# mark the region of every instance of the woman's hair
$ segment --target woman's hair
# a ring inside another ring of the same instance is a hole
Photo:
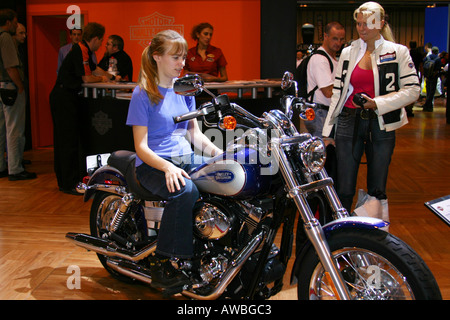
[[[201,33],[202,30],[206,28],[209,28],[213,30],[213,26],[209,23],[206,22],[202,23],[201,23],[194,26],[191,32],[191,38],[195,41],[199,40],[198,39],[197,33]]]
[[[383,27],[381,30],[381,34],[383,38],[389,41],[395,42],[393,34],[391,29],[387,21],[387,17],[384,10],[382,6],[376,2],[367,2],[363,4],[358,8],[354,12],[353,16],[356,21],[357,16],[360,12],[365,18],[367,18],[372,15],[375,15],[375,19],[379,19],[379,21],[374,21],[375,23],[384,20],[385,22]]]
[[[172,30],[165,30],[158,33],[151,41],[151,42],[144,50],[141,57],[141,66],[139,76],[137,81],[140,88],[146,91],[152,103],[157,104],[164,98],[161,94],[158,89],[159,80],[157,64],[152,55],[159,55],[161,56],[165,54],[175,55],[177,54],[184,55],[187,53],[188,47],[186,40],[178,33]]]

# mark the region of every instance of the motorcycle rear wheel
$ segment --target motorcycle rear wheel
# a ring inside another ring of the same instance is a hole
[[[90,231],[92,236],[102,238],[106,230],[109,230],[109,227],[116,211],[121,202],[121,197],[117,195],[103,192],[97,192],[94,197],[90,213]],[[128,283],[134,283],[135,280],[119,273],[108,266],[107,261],[107,257],[101,254],[97,253],[98,258],[104,268],[116,279]]]
[[[356,230],[343,229],[332,232],[328,240],[330,250],[346,283],[352,300],[442,300],[440,290],[434,277],[422,258],[404,242],[393,235],[380,230]],[[332,300],[337,298],[333,291],[333,287],[322,266],[312,245],[302,262],[302,266],[297,273],[298,283],[298,300]]]

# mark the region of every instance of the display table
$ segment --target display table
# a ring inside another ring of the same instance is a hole
[[[272,98],[273,89],[281,87],[281,81],[277,80],[267,80],[259,79],[257,80],[233,81],[205,83],[205,87],[209,90],[217,90],[221,92],[230,92],[228,91],[236,92],[239,99],[243,98],[245,90],[250,90],[252,99],[256,99],[258,96],[258,89],[264,89],[266,98]],[[126,91],[133,90],[137,84],[132,82],[123,83],[121,82],[107,82],[103,83],[91,83],[83,84],[84,92],[84,97],[91,97],[95,99],[100,96],[103,97],[108,95],[114,98],[128,99],[131,98],[131,94],[122,92],[119,90]]]
[[[83,84],[84,91],[83,108],[85,108],[85,122],[83,130],[84,133],[83,144],[88,155],[92,155],[106,153],[110,153],[117,150],[127,150],[134,151],[134,145],[132,132],[132,128],[126,125],[129,104],[133,90],[136,86],[136,83],[95,83]],[[221,83],[206,83],[207,90],[218,90],[220,93],[233,91],[237,92],[237,98],[231,98],[231,100],[255,115],[261,116],[263,112],[273,109],[279,108],[279,97],[272,97],[273,89],[281,87],[281,81],[265,80],[255,80],[253,81],[229,81]],[[212,100],[203,93],[201,97],[195,97],[199,106],[205,99]],[[251,98],[243,98],[243,94],[245,90],[251,90]],[[264,95],[258,95],[258,90],[264,90]]]

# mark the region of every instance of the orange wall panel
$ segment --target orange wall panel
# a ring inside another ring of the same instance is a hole
[[[214,27],[214,34],[212,44],[222,49],[228,62],[228,70],[229,80],[238,80],[260,78],[260,0],[198,1],[169,0],[157,1],[77,1],[76,3],[80,8],[85,17],[86,22],[98,22],[106,26],[106,37],[111,34],[117,34],[123,37],[125,42],[125,51],[132,57],[136,79],[140,64],[140,56],[144,47],[131,33],[132,28],[140,27],[145,32],[149,33],[160,28],[171,28],[171,24],[177,28],[182,28],[185,37],[190,47],[196,45],[190,37],[191,30],[194,25],[201,22],[210,22]],[[75,2],[31,0],[27,2],[27,15],[48,15],[65,13],[68,6]],[[154,19],[150,22],[144,22],[145,18],[156,13],[167,18]],[[104,53],[103,46],[97,53],[97,58],[101,59]]]
[[[104,45],[108,36],[114,34],[120,35],[124,39],[126,52],[132,57],[134,73],[132,81],[136,81],[139,73],[141,53],[152,37],[159,30],[171,28],[180,31],[188,42],[190,48],[196,44],[189,36],[193,26],[201,22],[209,22],[215,27],[212,44],[222,49],[228,62],[227,71],[229,80],[248,80],[260,78],[260,0],[230,0],[190,1],[184,0],[134,1],[100,0],[89,1],[83,0],[74,2],[55,0],[27,0],[28,55],[29,61],[31,124],[33,147],[49,146],[53,143],[52,121],[49,107],[48,96],[55,82],[60,34],[68,30],[61,21],[73,13],[67,13],[67,7],[74,4],[79,7],[85,23],[96,22],[103,24],[106,30]],[[105,50],[103,45],[96,54],[98,61],[103,57]]]

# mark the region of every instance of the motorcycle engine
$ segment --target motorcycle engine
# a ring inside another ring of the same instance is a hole
[[[223,237],[227,234],[230,229],[232,223],[232,219],[228,216],[220,209],[216,206],[210,203],[202,203],[202,206],[197,206],[194,210],[194,231],[200,238],[208,240],[217,240]]]
[[[194,232],[200,239],[207,240],[218,240],[223,238],[228,235],[236,241],[242,242],[244,238],[251,234],[263,217],[270,211],[272,203],[268,198],[269,207],[266,200],[258,200],[256,204],[245,201],[224,201],[217,198],[211,198],[204,201],[198,202],[194,208],[193,214],[194,220]],[[231,230],[234,230],[231,236],[230,234]]]

